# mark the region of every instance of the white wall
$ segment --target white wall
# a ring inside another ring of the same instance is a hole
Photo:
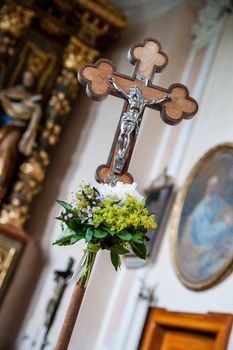
[[[134,308],[132,314],[128,316],[124,312],[128,303],[119,311],[123,313],[124,318],[120,319],[121,324],[126,316],[128,320],[128,330],[127,337],[114,326],[114,321],[108,319],[98,344],[98,350],[106,350],[112,347],[116,338],[121,340],[122,346],[116,349],[135,350],[139,339],[143,324],[142,320],[145,318],[149,303],[140,299],[133,300],[133,289],[141,290],[137,283],[149,287],[155,288],[156,305],[170,310],[205,313],[210,311],[217,312],[233,313],[233,301],[232,297],[233,285],[233,278],[232,274],[216,286],[205,291],[197,292],[189,290],[183,286],[176,276],[171,256],[171,237],[173,230],[173,217],[170,216],[161,246],[155,264],[136,275],[131,287],[127,290]],[[215,55],[213,55],[207,78],[200,77],[205,80],[199,102],[199,112],[197,117],[188,133],[189,137],[183,145],[183,152],[182,161],[176,171],[175,181],[178,187],[182,186],[186,177],[194,164],[209,148],[223,142],[232,142],[233,123],[231,102],[233,87],[233,70],[231,59],[233,52],[232,38],[233,28],[233,16],[230,15],[224,25],[222,34],[219,39]],[[111,305],[113,312],[117,309],[117,300],[124,286],[119,287],[120,292]],[[173,154],[168,165],[177,164],[176,155]],[[233,337],[232,335],[227,349],[233,350]],[[209,52],[213,52],[211,46]],[[205,56],[209,56],[208,51]],[[210,56],[206,61],[210,61]],[[179,134],[177,140],[178,144]],[[109,340],[110,331],[111,335]]]
[[[216,53],[213,57],[213,63],[210,68],[203,93],[200,102],[198,117],[194,123],[188,141],[184,146],[184,153],[181,164],[176,173],[176,184],[180,187],[194,164],[208,149],[220,143],[227,142],[232,142],[232,135],[233,123],[231,103],[233,87],[233,70],[231,59],[233,52],[232,38],[233,28],[233,16],[230,14],[224,25],[222,35],[218,43]],[[233,301],[232,297],[233,283],[233,274],[230,275],[215,287],[201,292],[194,292],[184,287],[178,279],[174,271],[174,267],[171,257],[171,236],[173,232],[173,217],[171,216],[167,226],[162,244],[156,262],[152,267],[148,269],[145,275],[144,283],[147,287],[157,285],[155,293],[157,300],[156,305],[171,310],[191,312],[220,312],[233,313]],[[138,322],[133,321],[129,338],[126,349],[130,350],[135,349],[136,344],[134,340],[135,336],[134,329],[138,332],[137,326]],[[139,300],[136,307],[135,314],[135,318],[142,318],[145,314],[147,306],[144,301],[144,308],[141,307],[142,301]],[[230,341],[228,347],[229,350],[233,350],[233,336],[231,335]]]
[[[186,150],[180,170],[177,174],[176,184],[181,185],[192,167],[201,156],[210,148],[220,143],[228,142],[232,142],[233,138],[232,94],[233,92],[233,67],[231,58],[233,54],[233,16],[231,15],[226,22],[222,36],[206,83],[206,87],[199,108],[199,113],[193,128]],[[233,274],[229,275],[226,279],[216,286],[206,291],[200,292],[194,292],[187,289],[181,284],[175,274],[170,252],[170,238],[172,231],[172,218],[171,216],[157,262],[151,271],[147,281],[158,281],[158,287],[156,293],[158,300],[158,305],[173,310],[197,312],[206,312],[211,311],[228,312],[233,313],[233,300],[232,296],[233,288]],[[233,342],[229,345],[229,349],[233,349]]]
[[[59,223],[54,220],[59,210],[57,205],[49,203],[43,210],[41,203],[48,201],[46,191],[52,190],[52,197],[66,198],[68,193],[76,189],[82,178],[92,180],[96,167],[106,161],[123,104],[115,98],[111,97],[105,102],[90,102],[82,93],[77,104],[76,111],[70,121],[53,157],[57,160],[52,165],[45,184],[44,192],[34,206],[34,212],[41,210],[46,224],[41,222],[41,218],[34,213],[28,230],[37,227],[37,232],[43,229],[42,249],[47,257],[47,262],[30,306],[23,328],[29,325],[31,336],[34,332],[37,339],[43,322],[44,309],[53,289],[52,273],[54,269],[64,268],[66,261],[70,255],[79,260],[82,254],[83,245],[79,244],[72,247],[51,247],[52,242],[60,231]],[[111,266],[108,253],[101,253],[98,258],[70,344],[69,350],[79,349],[92,350],[98,345],[101,350],[110,349],[115,340],[116,333],[122,335],[122,347],[116,347],[116,350],[130,349],[124,347],[124,328],[119,326],[124,322],[122,315],[126,309],[130,317],[134,317],[134,312],[126,302],[128,297],[138,289],[138,274],[124,269],[116,274]],[[207,83],[200,107],[200,113],[194,124],[179,173],[177,173],[176,184],[181,185],[194,162],[211,146],[232,139],[233,120],[230,109],[231,96],[233,89],[233,66],[230,61],[233,54],[232,36],[233,24],[231,15],[226,26]],[[145,23],[135,24],[126,31],[123,40],[107,54],[118,67],[120,72],[129,74],[131,67],[126,61],[126,53],[132,43],[139,42],[148,36],[156,38],[162,42],[164,51],[170,56],[170,62],[160,81],[161,85],[166,86],[181,79],[182,73],[191,48],[190,28],[195,16],[193,9],[185,3],[171,10],[161,17]],[[171,225],[170,221],[155,265],[147,272],[146,283],[153,286],[157,283],[156,293],[159,306],[172,310],[204,312],[209,311],[233,312],[233,299],[229,297],[233,287],[233,276],[229,277],[219,285],[205,292],[198,293],[187,290],[177,279],[170,256],[169,238]],[[145,115],[142,127],[130,168],[142,190],[156,174],[153,164],[156,160],[157,151],[162,141],[163,131],[172,127],[165,127],[160,118],[150,111]],[[70,285],[61,306],[50,338],[54,344],[55,342],[74,286]],[[178,138],[180,127],[175,127],[172,136]],[[221,83],[228,87],[222,95]],[[43,214],[50,204],[49,211]]]

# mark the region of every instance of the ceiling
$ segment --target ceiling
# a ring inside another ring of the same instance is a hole
[[[122,10],[130,22],[142,21],[159,16],[178,4],[182,2],[182,0],[112,0],[112,3]],[[187,0],[187,2],[192,3],[194,6],[199,7],[205,3],[205,0]]]

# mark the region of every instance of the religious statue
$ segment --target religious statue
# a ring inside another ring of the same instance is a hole
[[[12,176],[19,153],[25,156],[30,156],[35,141],[42,112],[41,108],[37,101],[41,100],[42,96],[40,95],[33,95],[33,92],[35,84],[35,77],[31,71],[24,71],[22,78],[22,85],[8,88],[4,90],[0,91],[0,200],[5,196],[11,176]]]
[[[115,79],[110,76],[109,80],[119,94],[128,101],[129,106],[128,111],[123,113],[120,123],[120,134],[118,140],[118,153],[115,159],[117,165],[114,169],[114,173],[120,173],[122,169],[123,163],[120,167],[120,164],[124,159],[129,146],[131,134],[135,131],[135,136],[137,137],[139,130],[142,115],[145,107],[155,105],[171,99],[169,95],[166,95],[161,98],[157,100],[148,100],[143,98],[143,93],[141,89],[136,85],[130,88],[128,92],[126,92],[119,87],[116,83]]]

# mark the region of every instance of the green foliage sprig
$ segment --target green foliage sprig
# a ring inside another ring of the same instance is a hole
[[[106,184],[102,184],[95,187],[88,183],[82,183],[78,191],[70,203],[60,200],[56,201],[63,207],[62,213],[56,218],[61,221],[62,229],[62,233],[53,244],[60,245],[72,245],[83,238],[87,244],[85,261],[92,261],[93,266],[95,255],[99,249],[104,249],[109,250],[112,263],[117,271],[121,264],[120,256],[128,253],[130,248],[141,259],[146,259],[146,248],[145,241],[148,240],[146,234],[148,228],[155,228],[154,215],[150,215],[145,207],[145,202],[136,190],[136,184],[128,185],[119,182],[115,187]],[[88,279],[92,266],[86,262],[81,272],[78,279]]]

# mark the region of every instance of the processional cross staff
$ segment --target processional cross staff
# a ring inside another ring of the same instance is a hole
[[[101,165],[97,168],[95,176],[98,182],[107,183],[114,185],[118,181],[125,183],[133,183],[133,176],[127,172],[137,137],[145,108],[148,107],[159,111],[164,122],[171,125],[175,125],[183,119],[191,119],[196,113],[198,109],[197,102],[189,96],[188,88],[181,84],[173,84],[167,89],[159,86],[153,85],[154,74],[162,71],[168,63],[168,57],[161,49],[160,43],[156,40],[149,38],[142,43],[131,47],[128,54],[129,61],[134,65],[134,69],[132,77],[118,73],[110,60],[100,59],[94,64],[88,64],[81,67],[79,73],[79,80],[86,88],[87,95],[93,99],[98,100],[103,100],[110,94],[125,99],[125,102],[120,120],[115,135],[108,159],[107,164]],[[74,326],[82,301],[86,288],[82,283],[78,283],[75,287],[58,341],[56,350],[67,350]]]

